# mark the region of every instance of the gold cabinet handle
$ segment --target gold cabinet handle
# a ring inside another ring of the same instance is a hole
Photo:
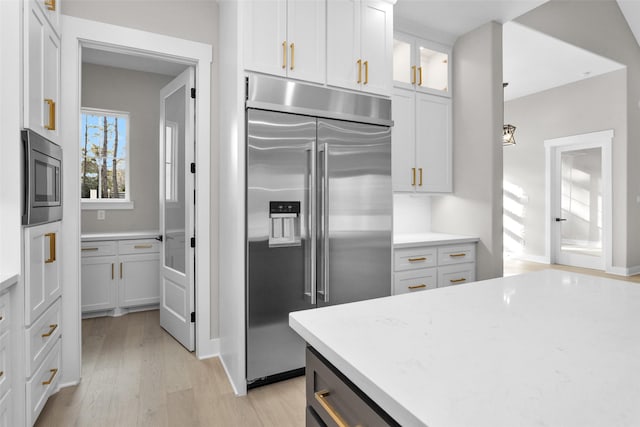
[[[48,381],[44,381],[43,380],[42,385],[48,385],[52,383],[58,371],[57,367],[52,369],[50,369],[51,375]]]
[[[423,168],[419,168],[419,186],[422,186],[423,184]]]
[[[449,254],[450,257],[462,257],[466,256],[466,253],[458,253],[454,254]]]
[[[459,279],[450,279],[450,282],[453,283],[458,283],[466,281],[466,278],[461,278]]]
[[[111,280],[114,280],[114,263],[112,263],[111,266]]]
[[[368,69],[369,69],[368,65],[368,61],[364,61],[365,73],[365,79],[364,84],[368,84]]]
[[[285,69],[286,69],[287,61],[287,45],[286,41],[284,41],[282,42],[283,54],[283,59],[282,68]]]
[[[425,288],[428,286],[425,284],[420,284],[418,285],[408,286],[408,289],[412,290]]]
[[[415,65],[411,67],[412,71],[412,77],[411,84],[414,85],[416,84],[416,67]]]
[[[316,399],[325,410],[335,423],[340,427],[348,427],[348,425],[344,419],[331,405],[326,399],[331,393],[327,390],[320,390],[322,391],[315,392],[314,395]]]
[[[45,2],[44,3],[48,10],[53,11],[57,10],[56,9],[56,0],[45,0]]]
[[[45,260],[45,263],[52,263],[56,261],[56,233],[46,233],[44,236],[49,238],[49,258]]]
[[[295,47],[294,43],[292,43],[290,44],[291,56],[291,62],[290,69],[293,70],[294,70],[295,64]]]
[[[44,101],[48,104],[49,110],[49,119],[48,124],[44,125],[45,129],[50,130],[56,130],[56,118],[55,120],[56,112],[55,104],[54,100],[50,99],[45,99]]]
[[[416,167],[412,168],[412,180],[411,185],[414,186],[416,185]]]
[[[357,82],[359,85],[362,81],[362,60],[360,59],[357,60],[358,70],[358,77]]]
[[[96,247],[92,247],[90,248],[82,248],[81,251],[97,251],[100,249]]]
[[[123,277],[123,264],[124,263],[120,262],[120,279],[124,278]]]
[[[49,327],[50,328],[48,332],[41,335],[43,338],[50,337],[58,327],[58,324],[50,324]]]
[[[139,245],[134,245],[134,248],[137,249],[147,249],[152,248],[152,245],[150,244],[143,244]]]
[[[409,258],[408,261],[410,262],[425,261],[428,259],[425,257],[419,257],[417,258]]]
[[[418,85],[421,86],[422,86],[423,82],[423,67],[419,67],[418,69],[419,73],[419,80]]]

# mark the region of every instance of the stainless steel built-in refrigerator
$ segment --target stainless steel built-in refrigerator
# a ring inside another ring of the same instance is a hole
[[[304,342],[288,325],[288,312],[391,295],[392,208],[390,114],[390,100],[350,93],[272,78],[252,76],[248,79],[247,116],[247,210],[246,214],[247,242],[246,278],[247,286],[247,383],[250,387],[301,374],[304,367]]]

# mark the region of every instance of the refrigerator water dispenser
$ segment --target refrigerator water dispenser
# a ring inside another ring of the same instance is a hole
[[[300,201],[270,201],[269,212],[270,210],[270,218],[269,247],[282,247],[301,246],[300,223]]]

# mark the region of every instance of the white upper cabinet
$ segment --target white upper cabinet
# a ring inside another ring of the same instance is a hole
[[[327,0],[327,84],[389,96],[392,88],[393,10],[393,5],[385,1],[363,0]]]
[[[393,43],[393,80],[395,86],[405,88],[413,88],[419,91],[449,97],[451,91],[450,84],[451,78],[450,55],[451,49],[440,44],[423,40],[401,33],[395,33]]]
[[[415,122],[415,92],[402,89],[395,89],[393,94],[392,103],[393,107],[392,110],[394,125],[392,128],[392,181],[393,191],[400,192],[414,192],[416,179],[415,138],[416,129]]]
[[[38,0],[25,1],[25,17],[24,70],[25,74],[24,97],[24,127],[31,129],[54,142],[59,143],[60,79],[60,38],[46,17]]]
[[[297,1],[291,0],[251,0],[243,3],[244,25],[244,69],[319,83],[325,83],[325,2],[320,0]]]

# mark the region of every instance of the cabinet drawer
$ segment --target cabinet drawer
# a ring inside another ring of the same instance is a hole
[[[60,370],[61,366],[60,349],[60,339],[58,339],[54,346],[42,363],[35,372],[32,378],[26,382],[26,389],[27,425],[32,426],[42,410],[48,398],[57,387],[58,380],[61,374]]]
[[[437,265],[437,251],[436,247],[418,247],[416,248],[406,248],[396,249],[394,252],[394,270],[399,271],[429,267],[433,267]]]
[[[475,263],[467,263],[463,264],[458,264],[438,268],[438,287],[442,287],[472,282],[475,281]]]
[[[58,338],[61,334],[61,299],[58,299],[32,326],[26,329],[26,335],[25,339],[27,363],[26,364],[26,376],[29,378],[36,368],[42,361],[48,353],[52,346],[56,343]]]
[[[354,385],[335,368],[326,361],[314,350],[307,346],[306,353],[306,393],[307,405],[311,407],[325,425],[336,425],[335,417],[339,416],[348,425],[379,426],[390,425],[394,426],[398,425],[395,421]],[[316,425],[321,423],[316,421]]]
[[[437,268],[430,268],[428,269],[420,269],[394,273],[394,295],[419,291],[430,289],[435,289],[437,286]]]
[[[92,257],[114,255],[116,254],[116,242],[112,241],[97,241],[95,242],[82,242],[81,249],[81,255],[83,258],[88,257]]]
[[[438,264],[439,266],[462,263],[475,262],[475,244],[470,244],[446,246],[438,248]]]
[[[11,397],[12,393],[10,392],[3,397],[0,397],[0,427],[11,427],[15,425],[12,421],[11,410]]]
[[[5,332],[4,334],[0,334],[0,399],[9,391],[11,384],[11,378],[9,362],[10,357],[9,340],[9,332]]]
[[[159,253],[160,249],[159,245],[159,241],[152,239],[147,239],[143,240],[126,240],[118,242],[118,251],[119,255],[132,254],[155,253]]]
[[[6,292],[0,296],[0,336],[4,332],[9,329],[9,305],[10,293]]]

